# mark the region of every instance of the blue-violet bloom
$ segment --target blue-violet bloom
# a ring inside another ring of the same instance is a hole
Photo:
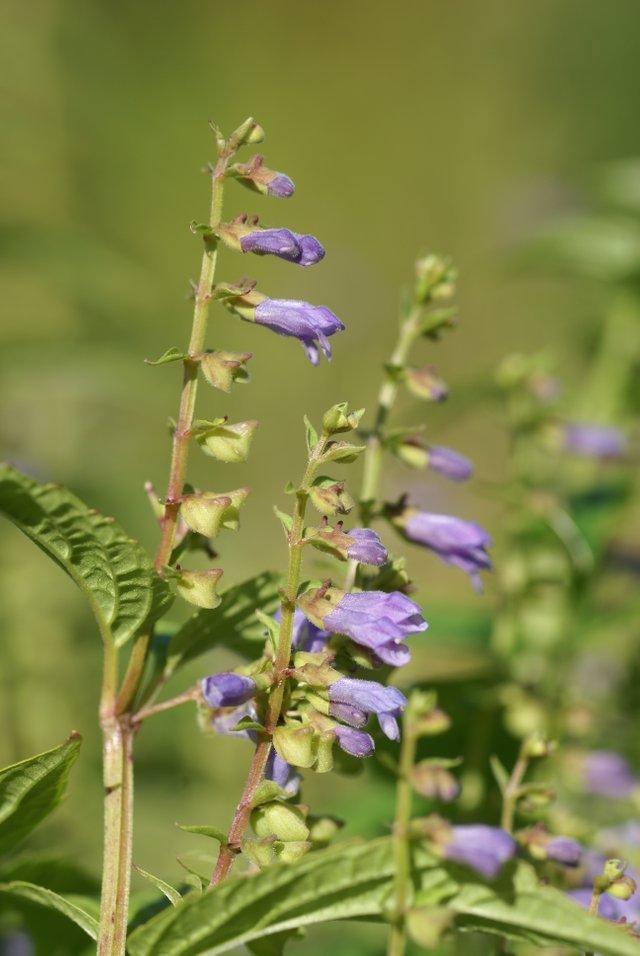
[[[559,864],[570,867],[576,867],[580,863],[583,851],[581,845],[576,840],[566,837],[553,837],[545,844],[544,849],[547,859]]]
[[[327,642],[330,636],[330,632],[322,630],[307,619],[302,610],[296,608],[294,612],[292,639],[292,649],[298,651],[303,651],[309,653],[318,653],[324,650]],[[280,608],[273,617],[276,621],[280,622]]]
[[[461,825],[451,827],[452,839],[444,848],[444,855],[446,859],[466,864],[488,879],[492,879],[497,875],[504,863],[514,856],[516,849],[516,843],[506,831],[498,828],[482,825]]]
[[[383,565],[387,559],[387,552],[376,532],[368,528],[352,529],[346,532],[347,536],[354,539],[354,544],[347,549],[347,555],[351,559],[367,565],[378,566]]]
[[[625,798],[630,796],[636,787],[637,781],[631,768],[625,759],[616,753],[604,750],[590,752],[585,756],[583,770],[584,788],[589,793],[610,798]]]
[[[344,707],[355,708],[358,721],[361,714],[374,713],[378,716],[378,720],[382,731],[390,740],[398,740],[400,736],[399,726],[396,719],[407,705],[406,697],[396,688],[383,685],[377,682],[352,678],[342,677],[329,686],[330,714],[349,723],[353,722],[346,718]],[[354,726],[363,726],[360,722]]]
[[[240,249],[245,253],[250,252],[261,255],[275,255],[287,261],[306,266],[316,264],[325,256],[325,250],[316,238],[310,235],[302,235],[284,228],[258,229],[240,237]]]
[[[474,469],[472,461],[454,450],[441,446],[429,446],[427,466],[450,480],[457,482],[467,481],[472,475]]]
[[[380,661],[395,666],[401,666],[410,660],[409,651],[401,642],[411,634],[423,631],[429,626],[422,616],[420,607],[400,592],[369,591],[345,594],[338,603],[324,618],[324,627],[334,633],[346,635],[357,644],[372,650]]]
[[[281,198],[288,198],[293,195],[295,188],[293,181],[285,174],[279,173],[267,183],[267,188],[268,194]]]
[[[619,429],[609,426],[580,423],[569,423],[564,427],[563,436],[565,450],[582,456],[599,459],[618,458],[626,452],[626,437]]]
[[[202,694],[207,705],[212,708],[235,707],[248,701],[256,695],[257,689],[255,682],[251,678],[230,672],[226,672],[204,678],[200,683]]]
[[[325,357],[330,361],[331,355],[331,347],[327,337],[346,327],[326,306],[314,306],[304,301],[275,299],[267,298],[255,306],[254,319],[256,323],[264,326],[281,335],[294,337],[300,340],[312,364],[317,365],[319,360],[318,342]]]
[[[353,756],[360,757],[368,757],[374,752],[375,748],[374,742],[370,735],[362,731],[350,727],[336,726],[335,731],[337,741],[342,750]]]
[[[403,525],[406,537],[415,543],[433,550],[444,562],[458,567],[469,574],[473,587],[480,592],[482,588],[478,572],[492,568],[491,562],[485,550],[492,543],[489,535],[477,524],[446,515],[415,511],[406,518]]]

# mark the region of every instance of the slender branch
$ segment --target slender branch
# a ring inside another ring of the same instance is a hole
[[[304,519],[309,489],[328,439],[329,435],[323,432],[310,457],[300,486],[296,494],[292,528],[288,542],[289,552],[287,582],[281,601],[280,627],[274,665],[275,682],[268,701],[265,718],[265,734],[258,742],[240,801],[237,806],[226,846],[221,846],[215,868],[209,886],[215,886],[228,875],[238,851],[244,831],[249,821],[255,793],[263,777],[272,744],[270,739],[278,724],[281,714],[286,679],[291,657],[294,618],[303,546]]]
[[[196,685],[183,693],[161,703],[142,708],[132,716],[131,721],[133,726],[137,729],[141,723],[149,717],[159,713],[167,711],[184,703],[198,700],[199,696],[199,687]]]
[[[517,759],[510,777],[505,787],[503,795],[503,803],[501,821],[501,826],[507,833],[512,833],[516,806],[519,789],[528,766],[529,762],[527,758],[521,754]]]
[[[199,281],[196,292],[192,329],[187,356],[184,360],[183,384],[178,421],[174,434],[169,479],[165,500],[165,510],[162,522],[162,534],[155,561],[158,572],[168,563],[173,549],[179,510],[179,499],[182,494],[186,473],[190,436],[194,413],[198,382],[198,364],[197,357],[204,347],[205,334],[217,259],[218,242],[215,235],[206,236]],[[221,223],[221,217],[225,174],[231,154],[228,150],[219,160],[212,174],[212,195],[209,225],[213,231]]]
[[[393,827],[393,852],[395,867],[394,892],[394,914],[388,942],[387,956],[403,956],[406,948],[406,908],[410,877],[410,858],[409,827],[411,818],[412,800],[411,774],[415,760],[417,739],[412,730],[412,720],[409,707],[403,723],[402,740],[396,792],[396,809]]]

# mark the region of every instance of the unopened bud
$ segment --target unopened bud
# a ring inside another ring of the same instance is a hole
[[[623,876],[610,884],[606,891],[608,895],[625,901],[630,899],[636,891],[637,885],[635,881],[629,876]]]
[[[257,144],[263,141],[265,134],[263,128],[250,116],[232,133],[229,139],[229,143],[232,148],[238,148],[244,145]]]
[[[454,295],[456,274],[450,261],[436,255],[429,255],[416,262],[416,275],[415,300],[420,304],[426,304],[430,301],[448,299]]]
[[[263,804],[253,810],[251,814],[251,825],[257,836],[264,837],[273,834],[283,842],[308,840],[309,830],[305,822],[304,814],[295,806],[279,801]]]
[[[311,841],[289,841],[281,843],[276,841],[275,848],[276,856],[279,862],[286,864],[291,864],[296,862],[304,856],[312,847]]]
[[[344,825],[344,821],[332,816],[308,816],[306,822],[309,828],[309,839],[316,845],[327,845],[335,835]]]
[[[221,350],[203,353],[199,358],[202,371],[207,381],[214,387],[228,393],[234,383],[242,384],[248,382],[250,377],[245,365],[252,357],[252,353],[248,352],[239,353]]]
[[[411,781],[413,788],[419,795],[429,799],[435,799],[445,802],[451,802],[459,796],[460,790],[460,785],[453,775],[445,768],[429,761],[422,761],[412,768],[411,775]]]
[[[351,413],[348,412],[348,402],[342,402],[331,407],[323,416],[323,429],[328,435],[346,432],[350,431],[357,427],[364,413],[364,408]]]
[[[258,422],[253,420],[233,424],[204,422],[195,424],[194,433],[198,443],[206,454],[226,463],[244,462],[248,458],[251,441]]]
[[[189,603],[201,608],[214,609],[220,604],[221,599],[217,592],[217,582],[224,572],[220,569],[208,569],[199,571],[193,570],[184,570],[180,572],[180,576],[177,581],[177,591]]]
[[[448,395],[448,388],[444,382],[435,375],[434,371],[431,367],[427,366],[422,368],[406,368],[404,375],[404,381],[408,390],[416,397],[423,400],[437,402],[444,401]]]
[[[297,727],[284,725],[276,728],[273,735],[273,744],[279,756],[289,764],[296,767],[311,768],[316,761],[317,749],[314,731],[312,727],[308,726]]]
[[[521,756],[528,760],[546,757],[555,750],[556,744],[550,741],[540,732],[534,732],[527,737],[523,742],[521,746]]]

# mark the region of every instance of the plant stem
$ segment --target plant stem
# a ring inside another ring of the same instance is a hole
[[[169,479],[165,500],[165,510],[162,522],[162,534],[155,561],[158,572],[168,563],[173,549],[179,510],[179,499],[182,494],[186,473],[190,437],[194,413],[198,381],[198,356],[203,351],[211,295],[216,269],[218,242],[213,233],[204,238],[205,246],[202,259],[200,277],[196,292],[192,329],[187,356],[184,360],[183,384],[178,421],[174,434]],[[212,174],[212,197],[209,224],[213,231],[221,222],[224,179],[231,153],[227,150],[220,158]]]
[[[393,828],[393,849],[395,868],[394,893],[394,915],[389,937],[387,956],[403,956],[406,946],[406,905],[410,879],[409,825],[411,818],[412,796],[411,774],[415,760],[416,748],[416,739],[411,727],[412,721],[409,713],[403,722],[403,728],[396,794],[396,810]]]
[[[131,868],[133,814],[133,777],[132,748],[134,731],[128,720],[114,717],[102,719],[103,741],[103,768],[105,795],[104,814],[104,856],[98,956],[124,956],[126,944]]]
[[[136,729],[145,719],[158,713],[164,712],[182,704],[197,700],[199,696],[199,689],[197,685],[175,697],[157,704],[143,708],[138,711],[132,716],[131,721],[133,725]]]
[[[296,493],[292,529],[288,537],[288,548],[289,552],[287,582],[282,595],[280,624],[274,669],[274,685],[268,700],[264,724],[265,732],[256,747],[245,786],[240,801],[237,806],[228,837],[227,845],[221,846],[215,868],[209,886],[215,886],[227,876],[239,851],[240,842],[250,817],[255,793],[264,776],[264,772],[271,748],[271,739],[280,718],[285,688],[286,674],[290,664],[293,634],[293,626],[303,547],[304,519],[309,488],[317,470],[319,459],[324,451],[329,436],[324,431],[311,454],[301,484]]]
[[[529,763],[528,759],[520,755],[515,764],[509,780],[506,785],[503,796],[503,804],[501,820],[501,826],[507,833],[512,833],[518,792]]]

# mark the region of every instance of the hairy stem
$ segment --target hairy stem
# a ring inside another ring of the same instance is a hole
[[[129,722],[115,717],[102,719],[103,743],[103,768],[105,793],[104,812],[104,855],[98,956],[125,956],[131,871],[133,816],[133,767],[132,760],[133,730]]]
[[[287,540],[289,552],[287,582],[282,595],[280,625],[274,665],[274,685],[268,700],[264,724],[265,732],[256,747],[246,783],[231,826],[226,846],[221,846],[215,869],[209,885],[215,886],[227,876],[231,868],[250,817],[255,793],[264,776],[264,772],[271,748],[271,738],[278,724],[281,714],[286,678],[291,656],[294,618],[303,547],[304,518],[309,489],[329,437],[324,431],[311,454],[300,486],[296,494],[292,528]]]
[[[527,769],[529,762],[526,757],[520,755],[517,760],[510,777],[505,787],[503,798],[503,803],[501,819],[501,826],[507,833],[512,833],[516,806],[520,786]]]
[[[404,720],[396,794],[396,809],[393,827],[393,851],[395,867],[394,894],[394,914],[388,942],[387,956],[403,956],[406,948],[406,908],[410,879],[410,859],[409,828],[411,817],[412,796],[411,773],[415,761],[416,747],[416,738],[412,730],[411,716],[407,715]]]
[[[184,360],[183,385],[178,420],[174,434],[169,479],[165,500],[165,509],[162,521],[162,534],[155,561],[158,572],[168,563],[174,546],[175,533],[179,511],[179,499],[182,494],[186,473],[190,437],[193,421],[198,381],[198,357],[204,346],[207,321],[216,267],[218,243],[215,234],[205,236],[199,283],[196,290],[192,329],[187,356]],[[209,225],[213,230],[221,223],[221,217],[225,174],[230,156],[228,151],[219,160],[212,174],[212,195]]]

